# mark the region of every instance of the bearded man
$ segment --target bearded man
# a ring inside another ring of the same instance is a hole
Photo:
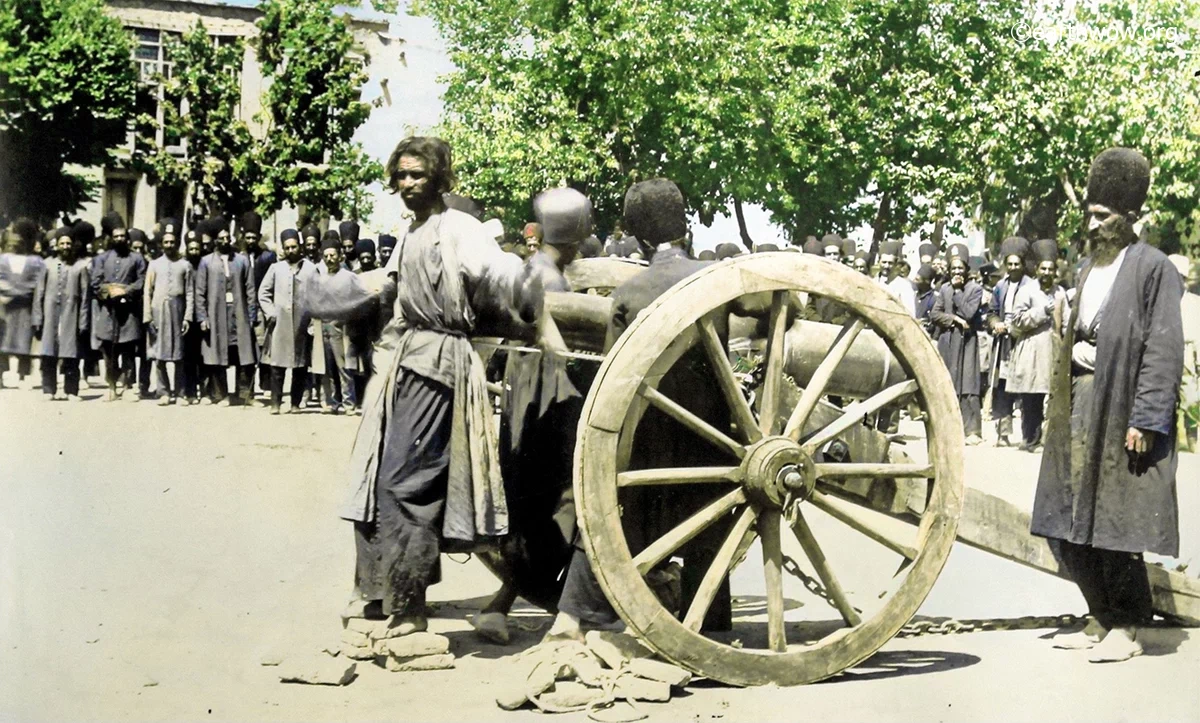
[[[1183,288],[1179,274],[1164,254],[1139,240],[1134,226],[1146,198],[1150,179],[1150,163],[1136,150],[1115,147],[1099,154],[1091,165],[1087,190],[1088,238],[1091,254],[1082,267],[1078,290],[1070,305],[1066,328],[1052,371],[1046,440],[1030,529],[1059,547],[1064,569],[1079,586],[1094,621],[1083,632],[1059,640],[1056,646],[1091,648],[1090,662],[1120,662],[1142,653],[1137,629],[1151,620],[1151,592],[1142,558],[1143,551],[1177,557],[1179,549],[1175,422],[1184,355],[1181,303]]]
[[[480,542],[508,533],[508,516],[496,452],[497,445],[483,365],[468,339],[490,302],[532,323],[541,311],[542,293],[537,277],[525,274],[517,258],[503,252],[472,216],[446,207],[442,194],[450,191],[453,180],[450,146],[438,138],[410,137],[399,142],[385,167],[389,187],[399,194],[414,218],[387,269],[397,282],[396,313],[375,353],[376,373],[367,391],[366,406],[352,452],[349,496],[339,513],[356,524],[356,598],[342,615],[349,617],[391,616],[389,635],[402,635],[426,629],[426,589],[440,579],[439,554],[444,549],[471,550]]]

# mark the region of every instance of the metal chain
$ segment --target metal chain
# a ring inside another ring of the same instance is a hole
[[[969,619],[940,618],[913,621],[901,628],[895,637],[904,638],[930,634],[954,634],[993,631],[1028,630],[1075,627],[1084,625],[1088,619],[1084,616],[1069,614],[1053,616],[1026,616],[1015,618]]]

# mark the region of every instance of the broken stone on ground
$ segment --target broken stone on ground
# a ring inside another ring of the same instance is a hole
[[[280,682],[320,685],[345,685],[352,681],[356,674],[357,664],[340,658],[334,658],[322,653],[287,659],[278,667]]]

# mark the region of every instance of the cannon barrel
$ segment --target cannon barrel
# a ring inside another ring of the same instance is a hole
[[[907,374],[880,337],[868,329],[859,335],[846,357],[837,367],[827,387],[827,393],[846,397],[859,398],[867,397],[905,379]],[[601,296],[575,293],[547,292],[545,308],[555,321],[565,340],[574,348],[592,351],[602,351],[608,321],[611,315],[611,299]],[[800,319],[795,322],[786,335],[785,370],[802,388],[806,385],[841,331],[842,326]],[[757,319],[733,316],[730,325],[731,338],[762,339]]]

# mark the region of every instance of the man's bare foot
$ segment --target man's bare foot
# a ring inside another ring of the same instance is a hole
[[[1136,628],[1130,627],[1112,629],[1106,637],[1090,651],[1089,662],[1097,663],[1122,662],[1143,654],[1143,648],[1136,638]]]
[[[375,639],[388,639],[425,631],[428,627],[428,620],[423,616],[407,616],[403,617],[393,616],[386,626],[380,628],[375,634]]]
[[[478,635],[488,641],[500,644],[508,644],[510,637],[506,615],[499,612],[482,612],[468,619],[470,623]]]
[[[341,616],[343,620],[354,618],[358,618],[370,620],[386,620],[388,616],[383,613],[382,608],[382,602],[379,600],[367,600],[359,598],[353,598],[342,611]]]

